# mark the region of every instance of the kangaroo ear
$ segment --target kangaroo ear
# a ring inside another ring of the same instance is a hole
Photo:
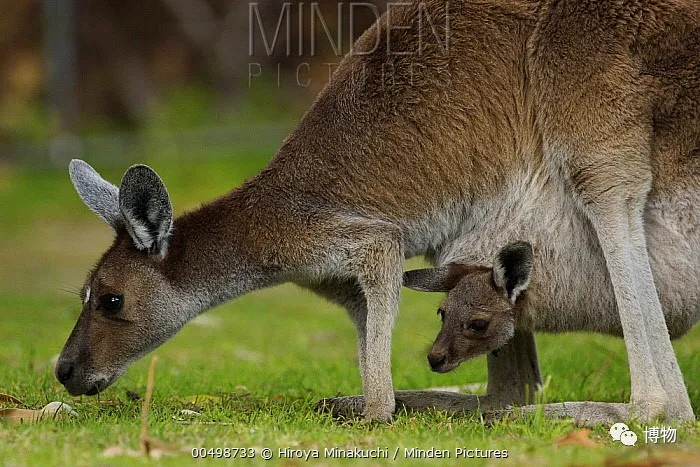
[[[507,298],[514,304],[520,294],[527,289],[529,283],[533,262],[533,251],[531,245],[525,242],[517,242],[508,245],[503,248],[497,253],[494,261],[493,274],[494,281],[497,286],[504,291]]]
[[[461,264],[451,263],[443,267],[435,268],[406,271],[403,277],[403,285],[414,290],[428,292],[447,292],[453,289],[464,276],[466,272],[466,268]]]
[[[69,165],[69,172],[70,178],[79,196],[89,209],[93,211],[109,225],[115,232],[123,223],[123,219],[119,207],[119,191],[117,187],[103,179],[88,163],[78,159],[73,159]]]
[[[136,165],[129,168],[122,179],[119,191],[119,207],[127,229],[137,249],[146,250],[150,253],[163,256],[166,251],[172,227],[173,211],[167,190],[162,180],[152,169],[144,165]]]

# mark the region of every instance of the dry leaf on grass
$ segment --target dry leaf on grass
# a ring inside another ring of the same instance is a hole
[[[621,461],[617,459],[607,459],[604,465],[607,467],[662,467],[666,465],[671,465],[664,462],[658,459],[630,460],[631,461]]]
[[[7,420],[12,423],[18,424],[21,423],[32,423],[37,421],[41,419],[42,417],[41,411],[25,409],[8,408],[6,409],[0,409],[0,418]]]
[[[122,403],[121,401],[112,399],[102,400],[102,399],[97,401],[98,405],[115,406],[121,405]]]
[[[140,457],[145,455],[151,458],[158,459],[165,455],[178,455],[186,453],[179,448],[169,445],[147,435],[142,441],[146,447],[147,451],[145,452],[117,445],[107,447],[103,452],[103,456],[108,458],[119,457]]]
[[[77,416],[78,414],[69,406],[61,402],[51,402],[42,409],[38,410],[12,408],[0,409],[0,418],[6,419],[12,423],[33,423],[43,419],[50,420],[67,416]]]
[[[173,455],[186,453],[185,451],[176,446],[170,445],[150,436],[146,435],[141,441],[142,445],[146,450],[149,456],[153,457],[155,452],[159,456],[163,454]]]
[[[180,418],[174,415],[172,416],[173,420],[180,421],[184,421],[190,419],[195,416],[199,416],[200,414],[199,412],[192,410],[187,409],[183,409],[179,411]]]
[[[700,467],[700,452],[691,452],[679,450],[664,449],[647,450],[648,457],[639,459],[630,459],[629,456],[621,456],[606,458],[605,463],[606,467],[652,467],[671,466]]]
[[[24,405],[24,403],[18,399],[8,394],[4,394],[0,393],[0,403],[10,403],[18,405]]]
[[[689,466],[700,467],[700,453],[696,452],[692,453],[680,451],[676,451],[672,452],[663,452],[663,460],[669,464],[674,465],[682,465]]]
[[[597,447],[598,445],[596,442],[589,438],[589,436],[592,430],[588,429],[581,429],[562,436],[553,443],[558,446],[568,446]]]

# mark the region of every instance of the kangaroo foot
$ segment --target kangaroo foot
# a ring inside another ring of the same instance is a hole
[[[553,418],[572,418],[578,426],[611,425],[615,423],[629,421],[630,417],[630,404],[582,401],[578,402],[566,402],[503,408],[503,404],[487,395],[480,396],[441,391],[412,390],[414,391],[395,391],[395,397],[397,410],[405,409],[406,411],[421,412],[432,410],[437,410],[456,414],[460,413],[481,411],[492,417],[498,417],[511,416],[519,414],[531,414],[542,408],[545,417]],[[360,418],[364,408],[364,396],[343,396],[323,399],[317,404],[316,409],[323,412],[330,412],[333,416],[348,418]]]
[[[315,409],[320,412],[326,412],[331,413],[332,416],[346,418],[360,418],[364,410],[364,396],[339,396],[341,397],[325,398],[320,400],[316,405]]]
[[[630,415],[629,404],[619,403],[591,402],[586,401],[582,402],[570,402],[552,403],[541,405],[529,405],[520,407],[516,407],[494,412],[492,415],[496,416],[501,415],[513,415],[517,413],[530,414],[542,409],[545,416],[552,418],[572,418],[577,425],[590,427],[598,425],[611,425],[615,423],[629,421]]]
[[[683,422],[694,422],[696,419],[693,409],[686,403],[687,399],[682,399],[679,401],[675,399],[671,399],[667,405],[666,416],[665,421],[670,422],[682,423]]]
[[[494,410],[503,406],[485,394],[482,396],[443,391],[417,390],[405,390],[403,391],[395,391],[396,410],[399,411],[403,409],[407,411],[422,412],[430,410],[436,410],[452,413],[467,412],[481,410]],[[329,412],[334,416],[353,418],[360,417],[364,409],[364,396],[342,396],[341,397],[327,398],[318,402],[316,409],[325,412]]]

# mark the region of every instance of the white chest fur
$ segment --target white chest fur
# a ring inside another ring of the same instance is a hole
[[[469,205],[455,203],[438,216],[434,216],[413,232],[426,232],[429,224],[435,233],[424,247],[429,259],[439,266],[452,262],[477,265],[491,266],[495,252],[508,243],[523,240],[532,244],[535,251],[535,262],[527,299],[520,321],[520,326],[537,330],[558,332],[578,330],[622,334],[613,291],[605,266],[605,261],[596,236],[586,217],[569,195],[564,184],[543,172],[524,174],[511,182],[504,195],[474,202]],[[700,318],[700,240],[700,214],[694,206],[700,205],[700,189],[696,192],[651,194],[645,214],[645,226],[652,269],[670,334],[675,337],[684,333]]]

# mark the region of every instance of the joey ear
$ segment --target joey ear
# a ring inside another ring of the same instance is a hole
[[[403,285],[414,290],[428,292],[447,292],[453,289],[464,276],[466,272],[466,268],[461,264],[451,263],[443,267],[405,271],[403,278]]]
[[[504,291],[508,299],[514,304],[520,294],[527,289],[529,283],[533,262],[533,251],[531,245],[525,242],[516,242],[503,247],[496,255],[493,268],[493,276],[495,284]]]
[[[166,251],[172,227],[173,211],[167,190],[162,180],[150,167],[143,165],[136,165],[129,168],[122,179],[119,191],[119,207],[127,229],[137,249],[146,250],[153,254],[164,255]]]
[[[73,159],[69,165],[69,172],[70,178],[79,196],[89,209],[95,213],[101,218],[115,231],[123,224],[123,219],[119,207],[119,191],[117,187],[103,179],[88,163],[78,159]]]

